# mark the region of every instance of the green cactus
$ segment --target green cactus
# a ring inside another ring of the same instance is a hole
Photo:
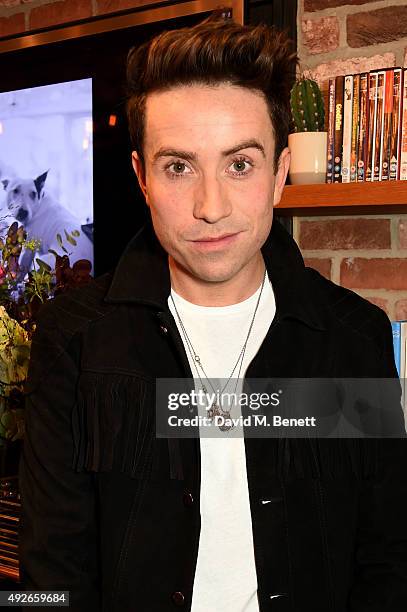
[[[292,86],[290,98],[291,111],[295,127],[295,132],[304,132],[308,131],[313,132],[320,131],[324,131],[324,121],[325,117],[324,104],[320,88],[314,80],[302,78]]]

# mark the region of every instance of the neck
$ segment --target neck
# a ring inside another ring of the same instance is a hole
[[[170,255],[169,260],[169,264],[171,283],[173,290],[186,300],[197,305],[217,307],[235,304],[243,301],[255,293],[261,284],[264,276],[265,268],[265,264],[260,250],[253,259],[239,272],[231,278],[224,281],[207,281],[194,276],[185,269],[180,267]]]

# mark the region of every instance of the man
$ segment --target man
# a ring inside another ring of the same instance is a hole
[[[242,26],[223,19],[221,9],[196,27],[166,32],[130,53],[128,60],[128,116],[133,145],[132,162],[152,219],[130,242],[115,269],[82,288],[59,297],[43,308],[34,338],[28,386],[26,436],[20,470],[23,515],[21,523],[21,569],[24,588],[69,590],[72,610],[159,612],[179,607],[196,612],[312,611],[401,612],[407,604],[406,449],[405,439],[330,439],[277,437],[221,437],[156,437],[155,403],[157,379],[193,378],[204,386],[217,377],[228,383],[235,378],[396,377],[390,323],[382,310],[306,268],[291,236],[273,218],[273,208],[280,200],[291,158],[286,143],[290,120],[289,93],[296,62],[285,35],[265,26]],[[226,411],[214,401],[205,407],[213,420]]]

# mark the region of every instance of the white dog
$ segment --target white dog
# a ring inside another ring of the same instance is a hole
[[[93,262],[93,244],[81,229],[81,225],[71,212],[57,202],[49,195],[44,192],[44,185],[47,177],[48,171],[34,179],[14,178],[10,180],[6,179],[2,181],[6,194],[6,202],[8,210],[15,219],[24,226],[27,233],[27,239],[41,239],[41,245],[35,256],[49,264],[51,268],[55,268],[55,257],[52,253],[48,253],[48,249],[53,249],[60,255],[66,254],[58,243],[57,234],[61,236],[63,244],[68,252],[71,266],[76,261],[80,259],[87,259]],[[20,265],[25,272],[30,271],[33,258],[32,250],[26,249],[20,260]],[[75,238],[76,246],[71,245],[66,239],[65,230],[70,234],[74,230],[78,230],[81,234]]]
[[[6,194],[4,190],[0,189],[0,235],[4,235],[6,229],[10,226],[14,219],[9,211],[7,207],[6,200]],[[16,177],[16,173],[10,166],[6,164],[0,159],[0,180],[4,181],[8,180],[9,181]]]

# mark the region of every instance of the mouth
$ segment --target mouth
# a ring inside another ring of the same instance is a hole
[[[193,245],[199,248],[207,249],[212,249],[221,248],[229,245],[233,243],[241,232],[237,232],[233,233],[226,233],[216,237],[203,237],[197,240],[191,241]]]

